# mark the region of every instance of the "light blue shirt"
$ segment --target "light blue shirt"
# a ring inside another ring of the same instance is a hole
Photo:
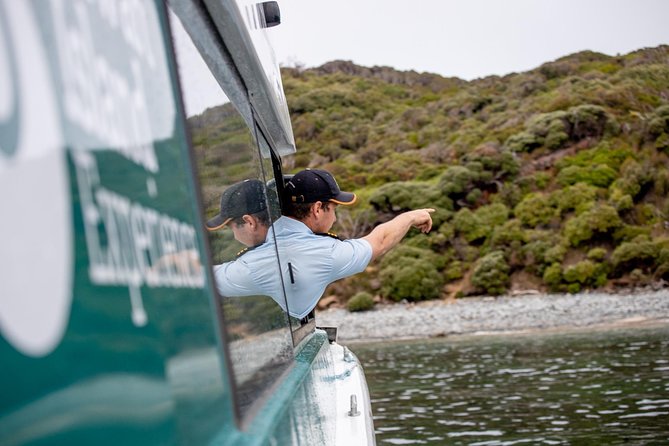
[[[268,232],[265,243],[241,256],[237,260],[214,266],[214,274],[219,292],[225,296],[267,295],[271,297],[286,311],[286,306],[275,257],[274,234],[276,235],[280,264],[290,315],[299,318],[305,317],[315,306],[328,285],[337,280],[363,271],[372,259],[372,247],[366,240],[356,239],[343,241],[331,237],[315,235],[303,222],[287,217],[280,217]]]

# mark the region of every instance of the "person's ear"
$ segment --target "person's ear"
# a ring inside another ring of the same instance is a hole
[[[251,215],[246,214],[241,218],[243,219],[245,223],[249,224],[251,228],[254,228],[256,224],[255,220],[254,219]]]
[[[319,213],[320,210],[322,210],[323,203],[320,201],[316,201],[312,207],[312,212],[315,218],[316,217],[317,217]]]

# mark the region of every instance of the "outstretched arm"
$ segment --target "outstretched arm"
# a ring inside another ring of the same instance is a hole
[[[434,212],[434,209],[421,209],[406,212],[397,216],[393,219],[376,227],[372,232],[363,238],[371,244],[372,248],[372,260],[373,260],[383,255],[399,243],[411,227],[415,227],[424,233],[429,232],[432,226],[432,221],[430,213]]]

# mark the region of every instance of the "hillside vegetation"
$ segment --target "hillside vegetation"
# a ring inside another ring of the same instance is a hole
[[[577,53],[543,65],[529,72],[467,81],[425,73],[401,72],[385,67],[366,68],[338,60],[314,69],[283,68],[283,77],[299,153],[283,162],[286,174],[305,167],[322,167],[334,173],[342,189],[356,191],[360,202],[351,208],[339,206],[336,230],[345,237],[356,237],[405,210],[435,207],[433,231],[427,236],[412,231],[401,245],[362,274],[333,285],[328,292],[345,300],[362,290],[391,299],[415,301],[452,295],[499,294],[521,289],[574,292],[604,287],[641,285],[669,280],[669,45],[612,57],[592,52]]]

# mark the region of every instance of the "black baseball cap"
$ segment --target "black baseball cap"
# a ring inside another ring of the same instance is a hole
[[[220,212],[217,216],[207,221],[206,224],[208,230],[213,231],[223,228],[231,221],[244,215],[257,213],[266,209],[266,202],[263,181],[253,179],[249,179],[234,184],[224,191],[221,197]]]
[[[350,205],[354,203],[357,197],[354,193],[346,192],[341,191],[334,177],[328,171],[317,169],[306,169],[292,176],[285,184],[285,192],[291,203],[313,203],[319,201],[325,202],[327,201],[345,205]]]

